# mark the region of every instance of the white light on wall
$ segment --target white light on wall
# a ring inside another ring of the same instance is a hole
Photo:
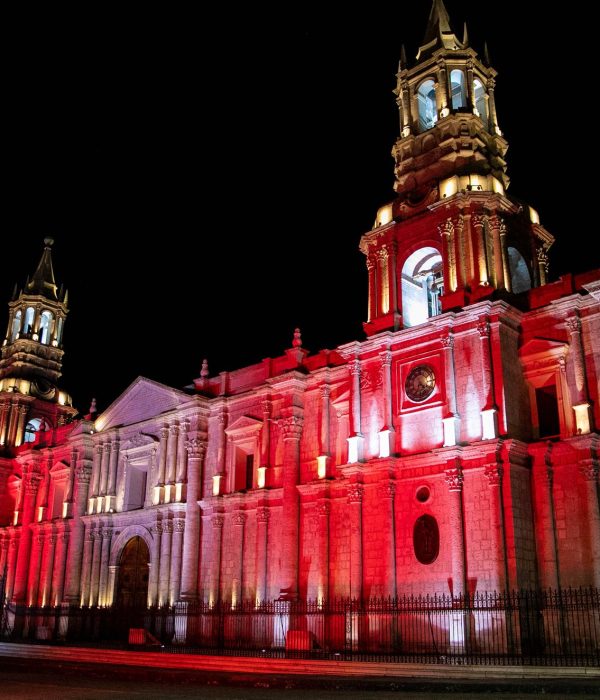
[[[348,464],[358,463],[361,458],[361,454],[362,436],[353,436],[348,438]]]
[[[212,478],[213,482],[213,486],[212,491],[213,496],[219,496],[221,492],[221,483],[222,475],[214,475]]]
[[[266,482],[266,468],[267,467],[263,466],[257,469],[257,487],[263,489],[261,488],[265,488]]]
[[[317,457],[317,474],[319,479],[324,479],[327,474],[327,459],[328,459],[327,455],[321,455]]]
[[[386,458],[390,456],[390,429],[384,429],[379,432],[379,458]]]
[[[588,403],[572,406],[575,414],[576,428],[576,434],[586,434],[590,433],[591,429],[589,410],[590,406]]]
[[[38,519],[37,517],[38,522],[41,522],[43,519],[44,512],[44,508],[45,507],[41,506],[38,509]]]
[[[482,440],[495,439],[497,436],[497,422],[496,417],[497,413],[496,409],[481,410],[482,426]]]

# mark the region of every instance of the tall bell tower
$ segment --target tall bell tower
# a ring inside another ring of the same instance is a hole
[[[42,256],[33,276],[27,281],[23,289],[17,293],[17,286],[9,305],[9,319],[6,336],[3,342],[0,357],[0,452],[7,453],[26,442],[34,441],[36,432],[58,427],[76,413],[71,404],[71,397],[57,387],[61,375],[63,354],[62,341],[65,321],[68,311],[68,293],[56,287],[51,254],[52,239],[46,238]]]
[[[403,48],[395,91],[400,119],[400,135],[393,148],[396,199],[378,211],[373,230],[363,236],[360,249],[366,256],[369,275],[369,298],[368,319],[364,326],[367,334],[417,325],[442,312],[454,310],[487,297],[510,297],[525,294],[530,287],[545,284],[547,273],[547,252],[555,239],[541,226],[536,211],[506,194],[509,182],[505,157],[509,147],[498,125],[495,97],[496,71],[491,67],[486,46],[482,59],[470,44],[466,24],[461,39],[453,30],[443,0],[433,0],[425,34],[414,64],[410,67]]]

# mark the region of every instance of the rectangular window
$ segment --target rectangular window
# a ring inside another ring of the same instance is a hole
[[[254,455],[249,453],[246,457],[246,489],[252,489],[254,485]]]
[[[145,500],[146,485],[147,479],[147,473],[145,469],[136,467],[130,465],[128,469],[128,477],[127,482],[125,510],[133,510],[143,508]]]

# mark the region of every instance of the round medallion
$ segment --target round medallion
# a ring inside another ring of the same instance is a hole
[[[408,397],[415,402],[421,402],[427,399],[433,392],[435,388],[435,374],[432,368],[426,365],[421,365],[414,368],[409,374],[405,383],[405,390]]]

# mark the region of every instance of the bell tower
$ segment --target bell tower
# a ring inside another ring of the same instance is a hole
[[[403,47],[395,92],[400,118],[400,135],[393,148],[396,199],[378,211],[373,229],[361,239],[361,251],[366,255],[369,275],[369,297],[368,320],[364,325],[367,334],[417,325],[438,314],[459,308],[487,297],[505,297],[513,299],[534,286],[545,284],[547,273],[547,252],[555,239],[541,225],[536,211],[506,194],[509,182],[505,157],[509,147],[499,127],[495,99],[496,71],[491,67],[486,46],[482,58],[471,46],[466,26],[460,39],[453,30],[443,0],[433,0],[425,34],[414,64],[409,67]]]
[[[0,452],[6,453],[26,442],[34,441],[36,432],[51,429],[63,423],[77,412],[72,408],[70,395],[58,389],[63,357],[62,340],[65,320],[68,312],[68,293],[57,289],[54,276],[51,253],[52,239],[46,238],[42,256],[33,276],[18,294],[16,285],[12,299],[9,303],[9,318],[6,337],[3,341],[0,358]]]

